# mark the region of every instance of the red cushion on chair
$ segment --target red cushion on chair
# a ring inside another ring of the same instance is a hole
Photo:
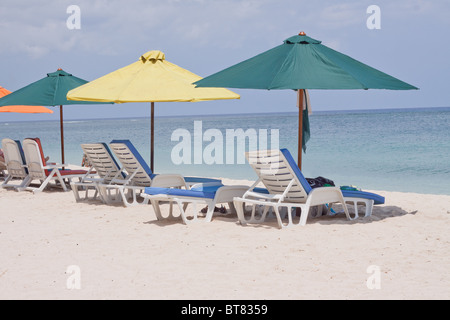
[[[84,170],[74,170],[66,169],[64,170],[59,170],[59,171],[62,176],[69,175],[80,175],[85,174],[88,172]]]
[[[27,139],[34,140],[37,144],[39,148],[40,153],[43,165],[44,166],[46,166],[45,155],[44,157],[42,146],[39,138],[25,138]]]
[[[42,147],[41,143],[39,138],[25,138],[28,139],[33,140],[37,143],[41,157],[44,168],[47,165],[45,159],[45,158]],[[45,172],[46,176],[47,176],[52,172],[46,169]]]
[[[82,170],[60,169],[59,171],[62,176],[71,175],[81,174],[85,174],[88,172],[84,170]],[[37,143],[41,157],[43,165],[44,166],[46,166],[47,165],[40,140],[39,138],[26,138],[32,140],[33,140]],[[45,174],[48,176],[51,172],[52,170],[45,169]],[[49,165],[53,164],[55,163],[49,163]]]

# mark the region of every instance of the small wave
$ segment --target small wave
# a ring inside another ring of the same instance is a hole
[[[85,121],[77,120],[79,121],[64,121],[65,124],[82,123],[87,122]]]

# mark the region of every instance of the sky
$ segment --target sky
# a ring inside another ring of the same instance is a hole
[[[167,60],[203,77],[207,76],[279,45],[286,39],[303,31],[310,37],[320,40],[325,45],[415,86],[421,90],[396,91],[384,90],[310,90],[312,111],[368,109],[450,107],[450,91],[447,87],[447,78],[450,73],[450,43],[447,38],[450,27],[450,0],[362,0],[335,1],[273,0],[71,0],[1,0],[0,5],[0,86],[14,91],[42,78],[60,68],[80,78],[90,81],[137,61],[141,55],[150,50],[162,50]],[[296,92],[289,90],[272,90],[230,89],[241,95],[241,99],[190,103],[156,103],[156,116],[286,112],[296,112]],[[123,117],[150,117],[150,103],[127,103],[127,104],[93,106],[68,106],[64,108],[64,119],[118,118]],[[59,108],[53,108],[54,114],[25,114],[1,113],[0,121],[53,120],[59,119]],[[366,22],[375,17],[366,11],[371,4],[379,7],[379,29],[369,29]],[[73,11],[67,11],[72,4],[79,7],[79,29],[68,28],[67,22],[74,24]]]

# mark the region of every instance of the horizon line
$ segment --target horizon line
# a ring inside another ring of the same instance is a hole
[[[313,111],[310,116],[314,116],[315,114],[338,113],[350,113],[354,112],[361,113],[368,113],[376,111],[381,112],[389,112],[393,111],[402,112],[424,110],[448,109],[450,106],[442,106],[440,107],[418,107],[396,108],[386,108],[364,109],[352,109],[330,110],[325,110]],[[237,113],[210,114],[208,115],[204,114],[180,115],[163,115],[155,116],[155,118],[172,118],[195,117],[209,117],[238,116],[248,116],[252,115],[256,116],[271,115],[276,114],[280,115],[287,114],[299,114],[295,111],[290,111],[288,112],[265,112],[251,113],[253,112]],[[122,117],[100,118],[76,118],[64,119],[64,121],[76,121],[99,120],[106,120],[129,119],[150,119],[150,116],[145,116],[141,117]],[[54,119],[48,120],[20,120],[0,121],[0,123],[19,122],[41,121],[44,122],[59,121],[59,119]]]

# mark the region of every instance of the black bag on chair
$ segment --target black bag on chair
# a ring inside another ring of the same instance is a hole
[[[332,180],[319,176],[320,177],[312,178],[306,178],[306,179],[312,188],[315,188],[327,186],[335,186],[334,182]]]

